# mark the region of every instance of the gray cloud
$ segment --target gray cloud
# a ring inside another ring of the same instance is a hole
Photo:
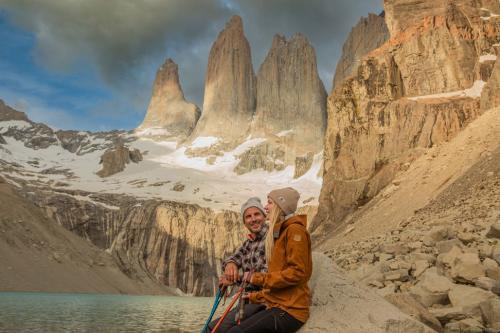
[[[42,0],[34,2],[27,0],[2,0],[3,6],[9,10],[15,23],[35,33],[37,44],[37,54],[42,62],[51,69],[67,70],[81,61],[89,61],[97,66],[104,79],[113,84],[122,77],[123,73],[129,73],[165,52],[167,45],[174,47],[181,47],[186,44],[194,43],[211,28],[211,21],[227,18],[224,7],[216,0],[171,0],[167,1],[153,0],[146,1],[126,0],[94,0],[76,1]]]
[[[282,33],[289,36],[296,32],[304,33],[316,49],[320,74],[326,87],[330,88],[336,63],[340,56],[342,45],[349,31],[362,15],[366,16],[370,12],[378,12],[382,10],[381,0],[230,0],[105,0],[66,1],[54,0],[0,0],[0,7],[6,10],[13,23],[33,32],[36,38],[36,58],[47,68],[60,71],[71,71],[81,68],[92,68],[99,73],[105,85],[112,88],[131,103],[141,114],[145,111],[156,69],[161,65],[166,57],[172,57],[179,65],[181,83],[187,97],[202,106],[204,78],[209,50],[218,33],[232,14],[242,15],[246,34],[251,44],[256,72],[269,49],[274,33]]]
[[[105,85],[112,88],[136,106],[143,108],[149,96],[154,73],[168,53],[182,54],[194,45],[205,42],[207,34],[216,33],[216,22],[223,22],[230,14],[227,8],[218,0],[146,0],[142,1],[130,0],[96,0],[74,1],[46,0],[33,1],[25,0],[0,0],[0,8],[6,9],[10,19],[14,24],[34,33],[36,40],[35,56],[39,63],[51,70],[69,72],[87,66],[97,70]]]
[[[275,33],[282,33],[289,37],[295,33],[300,32],[307,36],[316,51],[318,62],[318,69],[327,89],[330,89],[336,64],[341,54],[343,44],[350,30],[362,16],[367,16],[368,12],[379,13],[382,9],[382,0],[311,0],[307,1],[299,0],[233,0],[234,4],[242,12],[248,37],[251,43],[256,66],[260,65],[268,51]]]

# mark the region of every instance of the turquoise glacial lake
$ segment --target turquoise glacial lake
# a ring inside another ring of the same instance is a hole
[[[54,333],[65,332],[78,333],[82,332],[103,333],[121,332],[125,333],[182,332],[200,332],[210,312],[214,299],[201,297],[149,296],[108,295],[94,294],[74,294],[15,292],[0,292],[0,333]],[[223,311],[222,305],[217,313],[220,315]]]

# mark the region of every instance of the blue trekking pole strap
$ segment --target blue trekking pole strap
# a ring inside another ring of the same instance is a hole
[[[212,308],[211,312],[201,332],[202,333],[204,333],[208,327],[209,323],[210,323],[221,300],[224,292],[222,290],[224,289],[225,292],[225,288],[224,287],[219,289],[216,295],[213,307]]]

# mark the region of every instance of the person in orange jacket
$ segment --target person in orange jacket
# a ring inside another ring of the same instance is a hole
[[[251,274],[246,273],[243,278],[254,285],[262,287],[261,291],[249,293],[245,296],[253,303],[261,303],[266,305],[266,309],[257,313],[241,322],[241,324],[230,329],[229,333],[278,332],[291,333],[297,331],[309,319],[310,293],[308,282],[312,273],[311,239],[307,229],[307,220],[306,215],[295,215],[300,194],[293,188],[288,187],[271,191],[268,195],[268,202],[265,208],[269,221],[269,231],[267,231],[265,249],[268,268],[267,273],[259,272]]]

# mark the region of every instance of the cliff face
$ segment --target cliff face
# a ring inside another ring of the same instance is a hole
[[[22,194],[38,206],[43,208],[48,216],[77,235],[87,239],[95,245],[111,254],[121,270],[130,278],[136,281],[146,281],[150,279],[173,288],[178,288],[188,294],[209,296],[214,294],[217,287],[221,261],[239,245],[244,238],[243,225],[237,213],[228,211],[215,212],[208,208],[174,202],[154,200],[140,201],[134,198],[119,195],[90,193],[81,191],[63,190],[56,192],[39,190],[26,186]]]
[[[369,14],[368,17],[362,17],[358,23],[353,28],[343,46],[341,57],[337,65],[335,75],[333,81],[333,87],[338,86],[345,78],[354,74],[364,56],[371,51],[379,47],[389,39],[389,32],[384,17],[379,15]]]
[[[152,95],[145,119],[138,129],[138,131],[146,134],[153,135],[158,132],[163,136],[185,138],[192,132],[200,116],[200,110],[196,105],[186,102],[179,80],[178,71],[178,66],[171,59],[167,59],[157,72]],[[151,129],[149,134],[147,129]],[[167,131],[158,131],[162,129]]]
[[[312,163],[306,168],[303,160],[308,158],[312,161],[312,156],[322,150],[324,133],[326,122],[326,93],[317,71],[315,51],[306,38],[300,34],[296,34],[288,41],[281,35],[275,36],[270,50],[259,70],[257,78],[257,104],[255,114],[252,122],[251,133],[254,138],[266,138],[266,141],[240,155],[240,161],[235,169],[236,173],[241,174],[257,169],[263,169],[267,171],[282,170],[289,165],[295,165],[295,179],[301,176],[308,170]]]
[[[489,79],[488,75],[480,76],[481,56],[487,50],[492,50],[500,38],[500,34],[486,33],[490,29],[496,29],[496,19],[485,20],[478,18],[479,8],[473,6],[474,1],[445,3],[438,1],[385,1],[386,17],[391,35],[390,39],[380,47],[366,55],[354,76],[345,80],[342,84],[334,89],[328,99],[328,125],[325,138],[324,175],[318,214],[311,228],[319,233],[318,227],[336,227],[347,213],[366,202],[392,181],[395,172],[404,166],[413,151],[433,146],[450,139],[469,122],[481,114],[480,97],[483,83],[480,79]],[[421,96],[446,92],[449,94],[431,96]]]
[[[296,135],[298,144],[315,148],[319,151],[322,145],[322,139],[326,122],[326,93],[317,71],[315,51],[304,36],[296,33],[288,42],[284,37],[279,35],[275,36],[270,50],[259,70],[257,78],[257,106],[252,126],[252,132],[254,136],[276,134],[287,131],[292,135]]]
[[[414,27],[419,25],[423,19],[430,17],[436,16],[436,17],[445,15],[451,5],[456,7],[467,16],[472,19],[471,22],[478,22],[480,9],[485,8],[495,11],[498,7],[494,0],[422,0],[418,1],[408,0],[384,0],[384,7],[386,14],[386,22],[392,37],[398,33],[405,31],[408,27]]]
[[[491,76],[488,82],[485,86],[483,92],[481,96],[481,110],[487,110],[495,107],[499,107],[500,105],[500,62],[496,61],[496,62],[492,71]]]
[[[110,254],[105,252],[67,230],[46,215],[43,210],[32,202],[18,195],[13,186],[0,177],[0,209],[2,213],[0,219],[0,253],[0,263],[3,268],[0,277],[1,291],[28,291],[63,292],[149,294],[174,294],[174,290],[167,287],[148,277],[140,280],[132,279],[122,272]]]
[[[233,16],[212,46],[209,57],[205,83],[205,89],[202,115],[196,127],[193,137],[204,136],[214,136],[229,140],[246,138],[255,107],[255,93],[256,81],[251,58],[250,46],[244,34],[242,19],[238,16]],[[239,126],[228,126],[228,120]]]

